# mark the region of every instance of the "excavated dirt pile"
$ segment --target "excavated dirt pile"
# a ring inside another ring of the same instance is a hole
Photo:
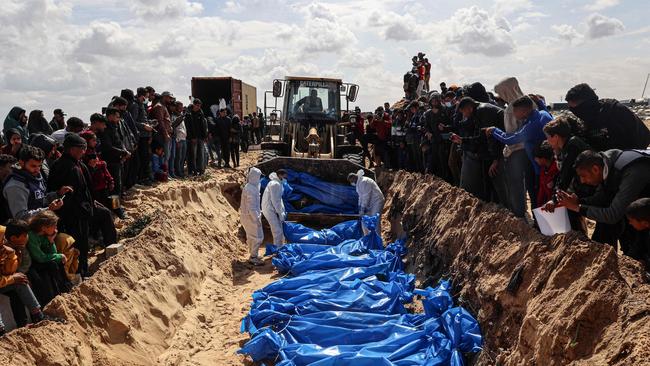
[[[485,349],[476,362],[480,365],[634,365],[650,364],[650,286],[643,278],[640,264],[629,258],[618,255],[611,247],[588,241],[575,233],[546,238],[501,208],[481,201],[461,190],[432,177],[401,172],[381,174],[379,181],[387,197],[385,220],[391,221],[393,235],[408,234],[408,270],[418,275],[421,284],[431,283],[442,277],[452,278],[460,303],[476,314],[483,330]]]
[[[254,271],[246,263],[246,247],[240,237],[237,211],[239,188],[245,178],[243,170],[226,172],[219,171],[203,181],[177,181],[134,193],[125,204],[129,214],[137,218],[151,216],[151,222],[139,235],[124,241],[125,250],[104,262],[93,276],[70,293],[56,298],[45,310],[66,320],[66,324],[46,322],[42,325],[16,330],[0,340],[0,365],[242,365],[245,359],[235,353],[247,336],[239,333],[239,322],[247,311],[250,293],[271,281],[272,269],[269,264]]]

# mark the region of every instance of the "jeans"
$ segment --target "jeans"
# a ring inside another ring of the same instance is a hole
[[[514,215],[521,218],[525,217],[526,207],[526,180],[527,172],[529,169],[530,161],[524,149],[513,152],[510,156],[505,159],[505,176],[507,184],[507,192],[508,198],[506,207],[510,209]],[[535,197],[531,197],[532,202],[536,202]]]
[[[174,164],[174,171],[177,177],[185,177],[184,168],[185,162],[187,154],[187,140],[181,140],[176,143],[176,150]]]
[[[230,157],[234,167],[238,167],[239,165],[239,143],[232,143],[230,149]]]
[[[197,142],[196,147],[197,161],[196,159],[197,172],[203,174],[205,171],[208,162],[205,143],[203,140],[198,139]]]
[[[169,174],[173,176],[173,172],[170,163],[174,161],[175,145],[173,142],[173,138],[171,138],[167,141],[164,141],[163,148],[164,146],[164,164],[166,164],[168,171]]]
[[[0,288],[0,294],[8,294],[11,300],[12,310],[18,326],[22,326],[25,318],[24,309],[22,314],[15,314],[18,309],[14,306],[18,304],[17,303],[12,295],[15,294],[22,304],[30,310],[30,312],[40,308],[40,305],[33,292],[28,284],[20,284],[16,283]],[[4,328],[4,324],[0,316],[0,328]]]

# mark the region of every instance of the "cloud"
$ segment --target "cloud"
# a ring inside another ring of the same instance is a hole
[[[144,50],[141,43],[136,40],[131,34],[123,30],[119,23],[113,22],[94,22],[90,24],[90,29],[82,36],[73,52],[77,60],[87,63],[93,63],[101,60],[102,57],[121,57],[129,55],[142,54]]]
[[[321,3],[315,2],[311,2],[307,7],[301,6],[295,9],[305,15],[303,26],[293,25],[286,25],[281,27],[276,34],[283,41],[291,42],[298,46],[304,55],[316,53],[335,53],[343,51],[344,49],[357,43],[357,37],[348,29],[346,25],[339,22],[333,12],[328,7]]]
[[[157,21],[171,19],[176,19],[185,16],[199,15],[203,10],[203,5],[198,2],[186,0],[133,0],[130,7],[137,15],[146,20]]]
[[[494,10],[496,14],[503,16],[516,13],[525,10],[532,9],[533,5],[530,0],[495,0],[494,5]]]
[[[620,0],[597,0],[592,3],[585,5],[584,8],[589,11],[598,11],[611,7],[618,5],[620,2]]]
[[[552,25],[551,28],[558,36],[560,38],[571,42],[575,40],[580,39],[583,37],[573,26],[566,24],[561,24],[559,25]]]
[[[386,11],[374,11],[368,19],[368,26],[380,29],[380,35],[385,40],[403,41],[420,39],[421,35],[417,30],[418,25],[416,19],[411,15],[401,15],[394,12]]]
[[[226,13],[233,14],[237,14],[243,12],[245,8],[244,7],[240,2],[236,1],[228,1],[225,3],[225,7],[223,11]]]
[[[454,14],[447,22],[442,30],[448,43],[455,45],[461,52],[481,54],[492,57],[497,57],[507,55],[512,53],[516,50],[516,45],[511,33],[511,28],[507,20],[503,17],[491,15],[486,11],[476,6],[459,9]]]
[[[591,39],[594,39],[606,37],[613,35],[624,30],[625,28],[623,24],[619,19],[607,17],[597,13],[593,13],[586,19],[587,29],[586,36]]]

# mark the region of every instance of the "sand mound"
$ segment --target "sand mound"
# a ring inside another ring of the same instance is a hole
[[[93,277],[76,288],[69,294],[56,298],[45,311],[68,320],[65,325],[48,322],[34,327],[17,330],[0,340],[0,364],[5,365],[183,365],[242,365],[245,359],[234,353],[248,337],[239,333],[239,322],[247,311],[250,293],[269,282],[272,272],[270,264],[255,272],[245,263],[246,249],[239,237],[239,217],[231,203],[238,203],[239,186],[244,180],[244,171],[215,172],[205,181],[173,182],[150,189],[132,193],[125,205],[132,216],[152,215],[152,223],[136,237],[124,241],[126,250],[103,263]]]
[[[404,230],[409,236],[408,271],[417,273],[421,282],[431,282],[442,276],[451,277],[462,305],[477,315],[484,333],[485,349],[477,360],[480,365],[631,365],[650,364],[650,286],[641,278],[641,265],[627,257],[618,256],[611,247],[591,242],[574,234],[562,235],[551,238],[545,238],[501,208],[482,202],[463,191],[431,177],[401,172],[381,175],[380,182],[387,196],[387,213],[384,218],[392,223],[394,235]]]

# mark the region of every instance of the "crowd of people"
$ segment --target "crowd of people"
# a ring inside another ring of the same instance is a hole
[[[650,214],[646,197],[650,197],[650,151],[646,151],[650,142],[650,130],[628,107],[613,99],[601,99],[587,83],[573,86],[565,95],[569,111],[551,111],[543,96],[522,91],[516,78],[509,77],[496,84],[491,93],[479,82],[462,86],[440,83],[440,90],[405,89],[405,99],[393,106],[387,102],[372,113],[362,113],[358,108],[349,117],[349,142],[363,145],[364,162],[369,159],[368,165],[435,175],[485,201],[497,203],[509,209],[518,217],[531,220],[530,210],[539,207],[551,212],[558,207],[567,207],[572,229],[587,233],[586,218],[597,223],[591,239],[617,247],[618,242],[623,253],[645,262],[650,270],[650,247],[647,230]],[[423,59],[422,67],[426,70],[422,54],[413,60]]]
[[[93,245],[108,246],[118,241],[114,218],[126,219],[126,212],[117,203],[135,185],[149,186],[155,183],[204,174],[208,163],[217,168],[238,167],[240,162],[239,150],[246,152],[250,143],[260,143],[263,136],[264,118],[256,113],[241,118],[226,107],[211,106],[204,110],[201,100],[194,98],[190,106],[185,106],[169,92],[158,93],[151,87],[140,87],[135,91],[124,89],[99,113],[92,114],[86,123],[78,117],[67,118],[61,109],[55,109],[53,118],[48,122],[42,110],[27,111],[20,107],[12,108],[4,121],[0,150],[0,226],[3,242],[0,246],[0,294],[9,295],[17,325],[24,326],[28,319],[25,306],[31,311],[31,320],[36,322],[45,318],[40,309],[61,293],[68,292],[76,282],[84,280],[90,275],[88,257]],[[0,317],[0,336],[6,331]]]

